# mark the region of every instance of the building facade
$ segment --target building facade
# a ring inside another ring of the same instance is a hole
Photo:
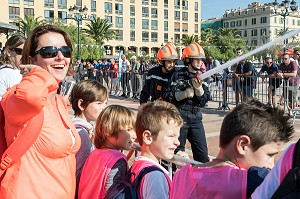
[[[58,17],[63,23],[76,25],[76,21],[71,19],[64,19],[70,14],[68,10],[70,6],[76,6],[82,8],[86,6],[88,9],[87,13],[89,17],[95,17],[106,18],[114,26],[111,28],[117,30],[117,38],[106,42],[101,48],[105,48],[106,56],[117,56],[121,50],[127,52],[134,53],[137,55],[145,55],[154,56],[161,46],[169,41],[178,42],[186,35],[194,34],[200,36],[201,6],[201,0],[2,0],[0,22],[11,23],[20,17],[24,19],[24,15],[32,15],[35,17],[41,17],[48,21],[51,21]],[[5,35],[0,38],[2,43],[5,43]],[[85,26],[86,21],[82,21],[82,27]]]
[[[243,9],[239,8],[230,10],[227,10],[223,16],[223,28],[235,28],[239,30],[240,36],[246,40],[248,45],[255,46],[260,46],[272,40],[280,35],[284,32],[284,17],[274,12],[274,8],[272,3],[265,4],[261,4],[258,2],[254,2],[250,4],[249,3],[248,8]],[[285,30],[289,31],[300,28],[300,15],[299,10],[295,12],[291,12],[286,18],[285,23],[287,29]],[[287,43],[291,42],[295,42],[299,41],[299,36],[295,36],[297,37],[290,38]],[[278,9],[277,12],[281,12]]]

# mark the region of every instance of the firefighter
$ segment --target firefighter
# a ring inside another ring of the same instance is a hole
[[[207,85],[204,81],[199,79],[199,75],[203,72],[203,65],[204,67],[203,59],[205,59],[205,54],[201,46],[197,42],[192,42],[190,45],[186,46],[183,52],[182,59],[186,66],[180,70],[173,73],[167,86],[163,94],[163,99],[174,104],[179,110],[184,121],[184,124],[181,129],[179,138],[180,144],[176,150],[175,153],[179,151],[185,151],[186,138],[191,144],[192,151],[194,160],[199,161],[204,163],[209,161],[205,133],[202,121],[202,116],[201,107],[203,107],[210,98],[210,93]]]

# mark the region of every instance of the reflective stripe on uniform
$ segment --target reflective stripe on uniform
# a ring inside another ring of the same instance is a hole
[[[146,77],[147,80],[152,79],[162,80],[163,81],[168,82],[168,78],[165,78],[165,79],[159,76],[153,75],[149,76]]]

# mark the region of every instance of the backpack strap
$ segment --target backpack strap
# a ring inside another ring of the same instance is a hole
[[[153,171],[159,171],[164,172],[161,169],[155,166],[150,166],[143,168],[139,173],[138,175],[133,182],[132,185],[137,192],[138,192],[138,189],[140,185],[140,183],[144,176],[149,173]],[[131,174],[131,169],[130,167],[129,174]]]
[[[2,156],[1,158],[0,169],[0,176],[2,176],[6,170],[18,161],[19,161],[22,156],[26,153],[36,140],[40,133],[43,123],[44,115],[44,111],[42,110],[39,114],[35,116],[28,122],[27,126],[23,128],[19,133],[18,131],[18,135],[13,142],[6,150]]]

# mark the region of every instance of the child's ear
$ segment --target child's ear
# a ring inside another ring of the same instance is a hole
[[[238,137],[236,141],[236,149],[239,155],[245,155],[248,149],[249,150],[251,147],[251,141],[249,137],[250,136],[244,135],[242,135]]]
[[[143,139],[143,142],[147,145],[151,144],[153,140],[151,133],[149,130],[145,130],[142,135]]]
[[[83,101],[84,100],[80,99],[79,98],[78,103],[77,105],[80,110],[83,111],[84,109],[82,105]]]

